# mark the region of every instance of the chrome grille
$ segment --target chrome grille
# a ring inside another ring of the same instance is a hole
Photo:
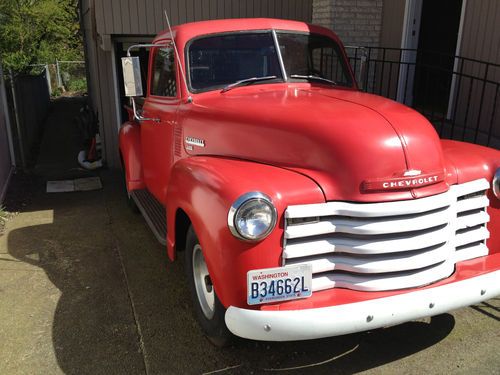
[[[490,236],[485,224],[490,220],[486,210],[489,203],[485,193],[489,186],[488,180],[483,179],[452,186],[448,192],[429,197],[407,201],[375,203],[360,203],[330,202],[319,204],[289,206],[285,213],[285,230],[282,259],[284,266],[307,263],[313,266],[313,291],[338,287],[366,291],[378,291],[408,288],[426,285],[447,277],[453,273],[456,262],[485,255],[489,252],[484,241]]]

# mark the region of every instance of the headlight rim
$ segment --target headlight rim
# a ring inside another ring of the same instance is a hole
[[[269,236],[276,226],[278,217],[277,210],[271,199],[267,194],[257,191],[253,191],[244,194],[239,197],[232,205],[229,210],[228,215],[228,227],[233,235],[234,236],[239,239],[246,242],[259,242],[263,240]],[[271,208],[273,215],[271,224],[266,232],[265,232],[259,237],[254,239],[246,237],[239,232],[235,223],[236,214],[243,205],[252,200],[260,200],[264,201]]]
[[[492,185],[492,189],[494,194],[496,198],[500,200],[500,168],[498,168],[495,173],[493,178]]]

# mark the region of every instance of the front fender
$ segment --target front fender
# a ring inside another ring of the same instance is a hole
[[[128,121],[129,122],[124,123],[120,129],[119,136],[119,147],[122,159],[124,164],[123,167],[125,171],[127,188],[128,191],[136,190],[145,188],[143,177],[142,163],[141,142],[141,136],[140,127],[137,123]]]
[[[491,183],[496,170],[500,167],[500,152],[494,149],[468,143],[449,140],[443,140],[442,144],[449,184],[459,184],[482,178],[486,178]],[[487,226],[490,233],[490,238],[486,242],[491,254],[500,252],[500,213],[500,200],[494,196],[492,189],[490,188],[487,193],[490,204],[488,210],[490,220]]]
[[[280,168],[253,162],[217,157],[191,157],[180,161],[173,167],[167,197],[167,240],[169,256],[173,260],[175,256],[176,230],[175,226],[177,209],[182,209],[189,217],[202,247],[216,292],[224,306],[246,306],[246,274],[248,270],[280,266],[284,218],[284,212],[289,205],[325,202],[324,195],[316,183],[301,174]],[[229,209],[239,196],[252,191],[260,191],[270,196],[278,212],[278,222],[274,231],[263,241],[256,243],[244,242],[234,237],[228,228],[227,219]]]

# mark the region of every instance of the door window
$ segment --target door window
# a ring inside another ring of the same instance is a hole
[[[154,55],[152,70],[153,70],[150,93],[151,95],[167,97],[176,97],[177,95],[176,77],[175,56],[173,48],[168,47],[166,48],[157,48]]]

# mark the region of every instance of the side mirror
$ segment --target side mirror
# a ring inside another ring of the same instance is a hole
[[[124,83],[125,93],[126,96],[131,98],[133,108],[134,118],[139,121],[143,121],[150,120],[154,122],[160,122],[160,119],[156,118],[147,118],[142,116],[136,108],[136,104],[134,98],[138,96],[143,96],[143,92],[141,76],[140,63],[139,57],[127,56],[129,57],[122,57],[122,66]]]
[[[142,96],[143,94],[140,65],[139,57],[122,57],[122,66],[124,83],[125,93],[126,97],[131,97]]]

